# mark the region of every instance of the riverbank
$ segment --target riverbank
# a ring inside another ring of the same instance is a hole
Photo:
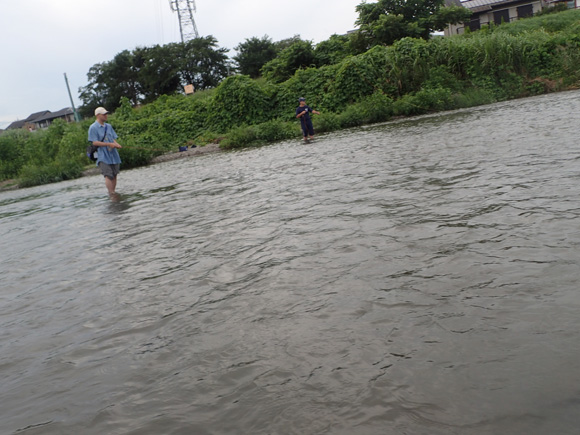
[[[182,152],[171,152],[156,157],[151,160],[150,164],[155,164],[186,158],[194,157],[214,153],[223,152],[218,143],[211,143],[204,146],[199,146],[195,148],[191,148]],[[20,188],[18,184],[17,180],[11,179],[0,182],[0,192],[5,191],[15,190]],[[98,167],[92,167],[82,171],[82,177],[91,176],[100,174],[100,171]]]

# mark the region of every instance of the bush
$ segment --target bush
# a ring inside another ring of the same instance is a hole
[[[248,76],[233,76],[227,78],[218,86],[214,97],[209,107],[209,127],[215,131],[221,132],[226,131],[233,127],[245,124],[249,125],[262,123],[268,119],[270,111],[270,102],[267,94],[263,88],[255,81]]]
[[[242,126],[233,129],[229,131],[226,139],[221,142],[220,146],[226,149],[229,149],[245,147],[255,144],[257,141],[257,137],[256,132],[254,127],[250,126]]]
[[[297,40],[288,47],[282,50],[277,57],[265,64],[261,70],[262,75],[269,80],[275,83],[279,83],[289,79],[298,70],[302,68],[307,68],[315,65],[316,58],[312,44],[310,41]]]
[[[347,105],[355,103],[364,97],[373,94],[375,87],[376,78],[369,64],[364,62],[362,58],[358,57],[350,57],[340,64],[335,77],[329,87],[329,94],[326,100],[326,106],[331,110],[340,110]]]
[[[23,167],[19,174],[19,185],[22,187],[29,187],[77,178],[81,176],[84,166],[78,162],[72,161],[52,161],[39,166],[32,164],[28,164]]]
[[[131,168],[146,165],[155,157],[165,153],[169,150],[167,142],[159,142],[159,137],[149,134],[146,132],[140,136],[126,136],[122,141],[122,148],[118,150],[122,163],[123,168]]]
[[[29,137],[30,133],[23,130],[18,130],[14,131],[8,131],[0,135],[0,181],[13,178],[17,175],[21,168],[25,163],[24,148]]]
[[[340,116],[334,113],[330,112],[324,112],[317,116],[313,120],[314,127],[316,132],[319,133],[329,132],[338,130],[342,127],[341,122]]]
[[[221,141],[221,146],[226,149],[236,148],[277,141],[293,138],[299,136],[299,130],[295,122],[288,122],[277,120],[273,120],[258,125],[250,126],[243,126],[235,128],[229,131],[225,140]]]
[[[393,101],[389,96],[380,92],[376,92],[363,100],[360,104],[363,108],[363,112],[365,116],[365,123],[372,123],[383,122],[389,120],[393,114]]]
[[[493,95],[484,89],[478,88],[467,88],[461,93],[456,94],[452,95],[452,108],[466,108],[475,106],[479,105],[488,104],[495,102],[496,100]]]
[[[448,89],[439,87],[437,88],[424,88],[415,94],[414,103],[418,107],[422,108],[425,112],[430,111],[438,111],[452,108],[452,92]]]
[[[307,99],[307,104],[311,106],[316,110],[330,110],[326,102],[329,83],[331,83],[336,74],[336,66],[328,66],[317,69],[315,68],[310,68],[297,71],[289,80],[271,90],[274,106],[272,117],[290,121],[295,119],[295,110],[298,105],[298,98],[303,97]]]
[[[285,122],[278,120],[272,120],[254,127],[256,139],[262,142],[274,142],[292,138],[297,136],[299,130],[297,128],[295,121]]]
[[[360,104],[356,104],[348,106],[342,113],[341,112],[338,116],[339,121],[342,128],[347,128],[364,125],[366,117],[363,109]]]

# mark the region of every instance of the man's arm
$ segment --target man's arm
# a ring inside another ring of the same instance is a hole
[[[115,139],[113,143],[107,143],[99,141],[93,141],[92,143],[93,145],[98,147],[103,146],[107,146],[113,148],[122,148],[122,147],[120,144],[119,145]]]

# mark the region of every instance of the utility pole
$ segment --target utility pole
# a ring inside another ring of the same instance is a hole
[[[66,84],[70,100],[74,115],[74,118],[76,122],[80,122],[81,120],[80,116],[75,107],[70,89],[68,80],[67,75],[68,74],[64,73],[65,82]]]
[[[174,12],[177,12],[180,27],[181,41],[183,43],[191,39],[198,38],[199,36],[193,15],[196,10],[195,0],[169,0],[171,8]]]

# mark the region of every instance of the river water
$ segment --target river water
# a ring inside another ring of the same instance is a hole
[[[573,434],[580,425],[580,300],[578,280],[580,257],[580,147],[577,142],[580,92],[574,91],[396,121],[322,136],[308,146],[294,140],[264,147],[175,161],[120,173],[120,202],[110,202],[100,176],[0,194],[0,371],[1,434]]]

